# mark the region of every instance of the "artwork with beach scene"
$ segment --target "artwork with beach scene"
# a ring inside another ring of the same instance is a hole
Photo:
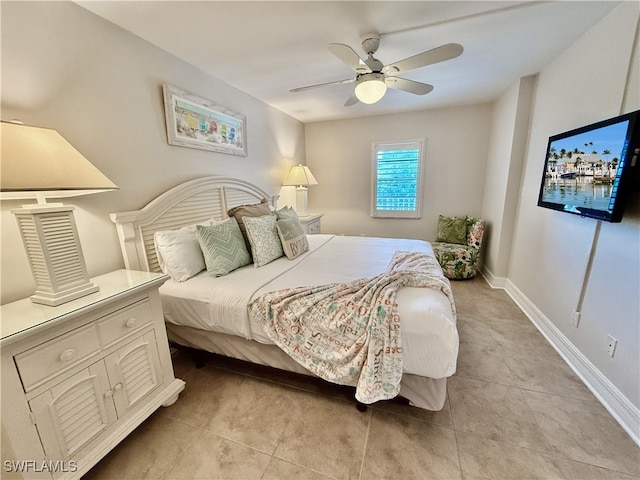
[[[241,156],[247,156],[245,117],[225,107],[216,104],[206,99],[177,88],[165,84],[163,88],[168,139],[168,144],[201,149]]]

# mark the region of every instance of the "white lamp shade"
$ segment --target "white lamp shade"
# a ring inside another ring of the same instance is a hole
[[[283,185],[288,186],[302,186],[317,185],[318,183],[308,167],[305,165],[299,164],[299,165],[292,167]]]
[[[0,199],[17,199],[36,198],[39,202],[12,210],[16,217],[37,289],[31,299],[34,303],[56,306],[96,292],[99,288],[89,278],[73,214],[74,206],[46,203],[46,198],[67,197],[114,190],[116,186],[55,130],[16,123],[1,122]]]
[[[355,89],[355,94],[359,101],[366,104],[372,104],[378,102],[383,97],[386,92],[386,85],[384,81],[384,75],[377,73],[371,73],[369,74],[365,74],[358,77]]]
[[[56,130],[8,122],[0,122],[1,151],[0,199],[48,198],[67,197],[95,193],[117,189],[116,185],[103,174],[59,134]]]

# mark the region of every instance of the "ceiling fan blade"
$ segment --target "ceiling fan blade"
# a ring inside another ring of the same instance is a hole
[[[391,64],[384,67],[382,71],[389,75],[396,75],[414,69],[452,59],[462,54],[464,48],[459,44],[453,43],[449,43],[407,58]]]
[[[353,78],[349,78],[351,79],[346,79],[342,80],[323,83],[295,88],[288,91],[293,93],[326,86],[352,83],[356,80]]]
[[[352,48],[347,45],[336,43],[332,43],[328,45],[328,47],[332,53],[358,73],[370,73],[371,69],[366,64]]]
[[[432,91],[434,87],[431,85],[419,82],[398,77],[392,77],[394,76],[385,78],[385,83],[387,87],[396,89],[411,93],[418,95],[423,95],[428,93]]]
[[[345,106],[351,106],[357,104],[359,101],[355,94],[355,90],[347,100],[344,105]]]

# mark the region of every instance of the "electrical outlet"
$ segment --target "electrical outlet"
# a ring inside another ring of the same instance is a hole
[[[572,325],[577,328],[578,327],[581,316],[581,313],[577,311],[573,311],[571,321]]]
[[[610,356],[613,357],[617,344],[617,339],[616,339],[610,335],[608,335],[607,351]]]

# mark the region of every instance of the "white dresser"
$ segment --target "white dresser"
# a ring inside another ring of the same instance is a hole
[[[158,289],[168,279],[167,275],[127,270],[118,270],[91,280],[101,288],[98,292],[56,307],[35,304],[27,299],[0,306],[1,402],[1,478],[79,478],[84,474],[161,405],[167,406],[176,401],[185,384],[174,376]]]
[[[306,234],[317,234],[321,233],[321,217],[324,215],[321,213],[310,213],[309,215],[299,216],[300,223],[303,229]]]

